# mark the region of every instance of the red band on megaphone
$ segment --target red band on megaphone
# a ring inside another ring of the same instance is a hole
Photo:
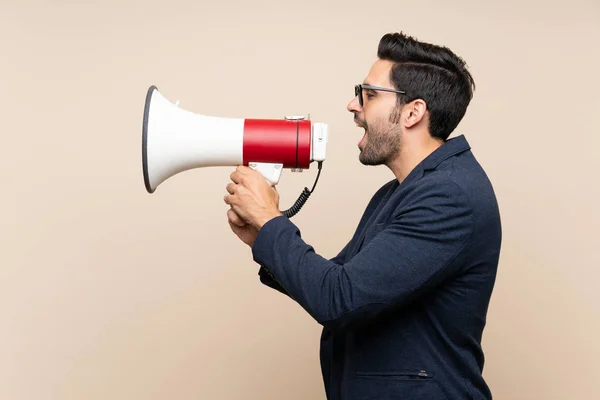
[[[282,163],[284,168],[308,168],[310,163],[311,127],[311,122],[307,120],[279,120],[245,119],[244,126],[243,149],[243,163],[247,166],[249,162]]]

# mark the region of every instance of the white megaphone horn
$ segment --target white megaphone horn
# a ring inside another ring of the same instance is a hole
[[[323,123],[314,123],[301,117],[285,117],[281,120],[266,119],[228,118],[201,115],[182,109],[164,98],[155,86],[151,86],[147,92],[144,110],[142,136],[142,156],[144,183],[148,193],[153,193],[160,184],[174,175],[193,168],[246,165],[261,173],[271,186],[278,184],[283,168],[290,168],[293,172],[308,169],[315,160],[318,164],[318,172],[312,191],[305,188],[295,204],[282,214],[290,217],[296,214],[314,190],[325,158],[328,135],[328,125]]]

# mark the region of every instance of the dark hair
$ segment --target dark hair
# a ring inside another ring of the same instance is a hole
[[[466,63],[449,49],[445,47],[419,41],[402,33],[387,33],[381,39],[377,51],[378,58],[395,63],[390,74],[390,79],[396,89],[403,90],[407,94],[398,94],[400,104],[405,104],[416,99],[421,99],[426,102],[429,113],[429,131],[432,136],[446,140],[462,119],[472,98],[475,85],[473,78],[467,70]]]

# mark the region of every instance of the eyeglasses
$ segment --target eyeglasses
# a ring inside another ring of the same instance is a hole
[[[362,89],[372,90],[375,90],[391,92],[403,94],[407,94],[403,91],[397,90],[389,88],[386,88],[374,86],[363,84],[357,84],[359,85],[355,85],[355,96],[358,96],[359,103],[362,107],[363,105]]]

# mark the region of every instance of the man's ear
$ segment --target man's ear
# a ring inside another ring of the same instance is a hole
[[[427,108],[425,101],[421,99],[416,99],[409,103],[404,106],[406,111],[404,120],[406,128],[411,128],[418,124],[420,121],[424,120],[426,116]]]

